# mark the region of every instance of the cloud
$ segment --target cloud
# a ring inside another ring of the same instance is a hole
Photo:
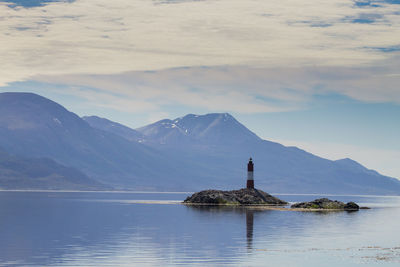
[[[373,66],[376,62],[391,58],[394,51],[373,49],[368,47],[389,48],[399,46],[400,26],[398,6],[386,1],[379,1],[379,5],[359,6],[348,0],[325,1],[321,0],[309,0],[233,1],[229,0],[189,1],[97,0],[82,0],[74,2],[56,2],[27,9],[19,7],[10,8],[8,3],[0,2],[0,55],[2,66],[0,70],[0,86],[15,81],[25,80],[37,75],[90,74],[108,74],[132,71],[157,70],[187,66],[240,66],[280,68],[287,66],[295,67],[314,66]],[[363,18],[364,14],[373,14],[374,23],[354,23],[354,19]]]
[[[305,97],[303,92],[290,89],[275,90],[273,86],[269,88],[265,84],[268,80],[263,71],[257,70],[252,71],[246,68],[232,67],[194,67],[192,68],[180,68],[155,71],[140,71],[109,75],[73,75],[51,76],[35,76],[37,81],[53,84],[59,83],[67,86],[59,87],[55,86],[52,90],[81,97],[93,105],[131,112],[160,112],[167,107],[175,106],[196,108],[208,111],[253,113],[287,111],[300,108]]]
[[[173,106],[196,108],[213,112],[258,113],[269,112],[280,112],[298,110],[307,108],[316,95],[341,94],[363,102],[390,102],[400,104],[400,91],[398,86],[400,82],[400,60],[395,59],[391,62],[385,61],[381,66],[367,67],[287,67],[265,68],[252,68],[245,66],[190,67],[151,71],[138,71],[104,75],[65,75],[35,76],[35,80],[47,83],[68,85],[69,87],[56,87],[52,89],[83,98],[93,105],[132,112],[161,112]]]
[[[112,109],[119,111],[131,113],[135,113],[145,111],[157,111],[158,107],[156,104],[149,101],[145,101],[141,98],[132,97],[128,97],[123,94],[114,93],[109,91],[96,89],[97,88],[84,88],[76,86],[71,86],[67,87],[63,86],[65,87],[59,88],[55,87],[52,89],[64,94],[73,96],[78,97],[86,102],[86,104],[101,108]]]

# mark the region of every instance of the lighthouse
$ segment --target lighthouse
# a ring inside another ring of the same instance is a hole
[[[250,158],[247,167],[247,188],[250,189],[254,189],[254,165],[252,161],[252,158]]]

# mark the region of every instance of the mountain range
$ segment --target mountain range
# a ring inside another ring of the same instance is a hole
[[[51,186],[44,182],[36,183],[27,170],[24,175],[15,175],[12,188],[38,188],[43,187],[61,189],[72,185],[67,180],[82,182],[79,188],[97,190],[104,188],[131,190],[190,191],[211,188],[228,189],[245,187],[246,165],[249,157],[253,157],[255,165],[255,186],[267,192],[280,193],[388,194],[400,194],[400,181],[369,169],[350,159],[345,159],[334,161],[322,158],[295,147],[287,147],[277,143],[264,140],[249,130],[228,113],[219,113],[200,115],[191,114],[171,120],[167,119],[136,129],[131,128],[104,118],[89,116],[81,118],[53,101],[32,93],[0,93],[0,148],[4,155],[0,162],[12,158],[19,161],[34,162],[25,168],[34,168],[36,160],[41,160],[41,165],[53,165],[50,172],[57,176],[55,169],[72,170],[77,172],[65,172],[64,182],[60,181]],[[8,188],[4,174],[21,168],[0,165],[0,188]]]
[[[26,158],[8,154],[8,153],[0,149],[0,188],[9,190],[24,189],[58,190],[108,190],[111,188],[92,179],[77,169],[70,167],[66,167],[48,158]]]

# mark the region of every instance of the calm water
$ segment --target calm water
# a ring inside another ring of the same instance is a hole
[[[204,208],[189,207],[172,202],[182,200],[189,194],[181,193],[114,193],[0,192],[0,266],[147,266],[186,265],[191,264],[216,266],[347,266],[400,266],[400,197],[385,197],[337,196],[328,198],[346,201],[353,200],[373,209],[350,213],[346,212],[325,213],[282,211],[258,211],[240,208]],[[315,199],[319,196],[279,195],[282,199],[293,202]]]

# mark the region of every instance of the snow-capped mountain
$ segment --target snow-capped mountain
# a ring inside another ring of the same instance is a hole
[[[233,117],[229,113],[215,114],[198,115],[190,114],[183,117],[172,120],[167,119],[136,129],[136,130],[144,135],[147,142],[150,142],[169,145],[196,144],[205,144],[210,146],[219,145],[245,143],[251,141],[259,141],[260,139],[257,135],[250,131]]]
[[[280,144],[261,139],[230,115],[217,113],[202,115],[190,114],[180,118],[162,120],[135,130],[111,121],[95,117],[86,117],[82,119],[55,102],[35,94],[23,93],[1,93],[0,98],[0,149],[19,158],[47,158],[55,161],[59,170],[63,166],[78,169],[93,179],[118,189],[153,190],[196,190],[210,188],[232,189],[244,187],[245,183],[247,159],[252,156],[255,164],[255,185],[262,190],[275,193],[300,193],[369,194],[400,194],[400,180],[384,176],[349,159],[333,161],[322,158],[295,147],[286,147]]]

